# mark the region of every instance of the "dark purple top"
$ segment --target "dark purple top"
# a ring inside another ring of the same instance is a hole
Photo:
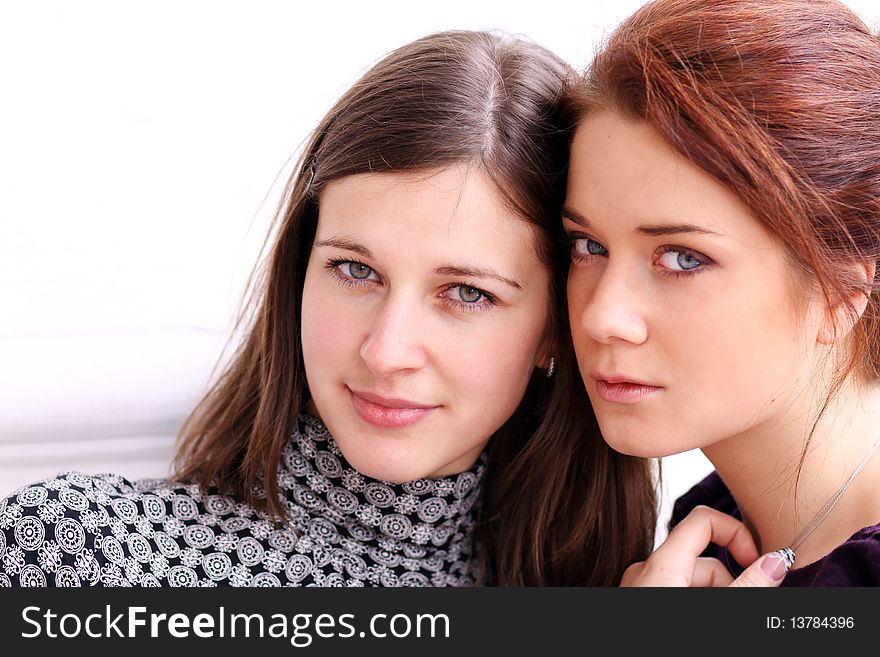
[[[844,586],[859,587],[880,586],[880,524],[860,529],[845,542],[820,559],[802,568],[795,567],[784,579],[782,587],[835,587]],[[741,519],[740,511],[733,497],[717,472],[713,472],[675,501],[669,528],[673,527],[698,505],[705,505]],[[711,544],[701,556],[714,557],[720,560],[735,577],[743,570],[724,548]]]

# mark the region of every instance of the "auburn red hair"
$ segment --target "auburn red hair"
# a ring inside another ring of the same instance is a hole
[[[853,293],[868,294],[867,308],[854,324],[849,344],[803,448],[801,464],[819,420],[845,382],[854,373],[871,382],[880,378],[880,307],[875,276],[867,287],[857,265],[876,263],[880,254],[880,41],[850,9],[835,0],[657,0],[643,6],[612,33],[584,75],[571,89],[566,102],[575,122],[598,110],[610,110],[644,122],[657,130],[671,147],[731,190],[786,248],[796,269],[821,291],[829,308],[841,306],[854,314]]]
[[[729,188],[787,248],[795,265],[817,283],[829,305],[846,304],[854,289],[865,291],[864,279],[855,274],[854,263],[876,262],[880,253],[880,41],[854,13],[838,1],[828,0],[656,0],[645,5],[614,31],[568,98],[577,118],[603,108],[643,121],[657,130],[674,149]],[[851,356],[835,389],[855,369],[873,381],[880,376],[880,314],[875,284],[871,285],[868,307],[853,331]]]

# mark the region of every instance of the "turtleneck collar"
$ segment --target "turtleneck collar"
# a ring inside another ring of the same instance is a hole
[[[471,469],[456,475],[398,483],[377,480],[357,472],[346,460],[324,424],[316,417],[303,414],[299,418],[295,432],[285,450],[278,473],[278,483],[287,500],[288,511],[295,528],[329,546],[360,555],[396,571],[402,566],[401,580],[424,585],[464,585],[472,583],[475,570],[474,527],[486,465],[484,452]]]

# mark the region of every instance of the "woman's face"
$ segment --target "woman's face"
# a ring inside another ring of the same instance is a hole
[[[564,224],[572,240],[568,293],[572,333],[581,372],[605,438],[617,451],[640,456],[663,456],[711,444],[758,429],[772,428],[792,415],[818,358],[817,337],[822,305],[807,297],[782,247],[731,192],[674,151],[652,127],[607,111],[589,116],[577,130],[572,150]]]
[[[329,183],[321,194],[317,231],[306,274],[302,311],[302,345],[308,384],[314,405],[347,459],[358,471],[378,479],[397,482],[456,473],[471,468],[492,434],[515,412],[534,368],[544,363],[544,339],[548,306],[549,274],[537,256],[534,229],[507,207],[480,171],[461,166],[426,172],[399,172],[355,175]]]

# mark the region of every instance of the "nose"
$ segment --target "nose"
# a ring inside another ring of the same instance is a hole
[[[576,297],[573,301],[572,309],[579,308],[579,319],[580,325],[590,338],[600,343],[607,344],[618,341],[639,345],[645,342],[648,336],[648,329],[643,310],[644,285],[640,283],[634,273],[609,263],[599,277],[589,285],[578,286],[572,290]]]
[[[378,377],[385,377],[400,372],[416,370],[424,366],[426,359],[425,345],[423,341],[425,318],[421,316],[419,300],[389,295],[378,308],[360,349],[360,356],[370,371]]]

